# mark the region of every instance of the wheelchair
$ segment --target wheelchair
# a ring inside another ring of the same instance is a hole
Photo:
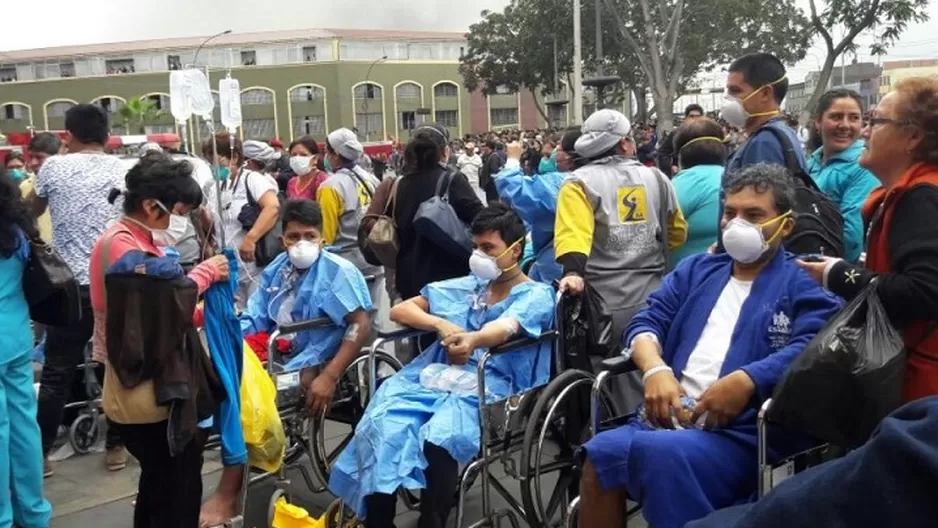
[[[767,416],[772,404],[771,397],[763,403],[757,415],[758,499],[762,497],[786,479],[796,474],[842,455],[842,450],[829,444],[819,445],[787,457],[773,463],[769,459],[768,453],[769,435]],[[605,360],[602,364],[603,370],[596,378],[591,391],[590,418],[590,430],[593,436],[601,431],[624,425],[634,414],[604,418],[607,407],[604,401],[608,396],[605,390],[605,384],[611,378],[637,370],[637,365],[624,355]],[[564,528],[576,528],[581,499],[577,496],[568,504],[564,524]],[[626,519],[630,519],[641,510],[641,505],[635,504],[626,510]]]
[[[558,297],[556,327],[535,338],[523,337],[514,339],[484,353],[477,366],[481,447],[478,456],[460,471],[456,493],[456,527],[464,527],[466,495],[477,479],[481,479],[482,518],[469,526],[473,528],[498,525],[503,519],[518,528],[523,520],[531,526],[544,526],[545,510],[555,514],[564,509],[568,495],[578,488],[578,472],[573,463],[573,454],[583,429],[575,426],[576,418],[585,416],[587,399],[577,402],[573,396],[582,388],[587,396],[594,379],[591,372],[568,368],[571,362],[563,348],[562,302]],[[552,382],[497,402],[486,402],[482,396],[485,390],[484,373],[485,365],[493,357],[542,343],[549,343],[552,347]],[[369,354],[369,386],[374,388],[378,386],[375,379],[377,353],[386,345],[406,339],[413,340],[433,332],[405,328],[397,332],[380,333]],[[492,465],[500,461],[505,474],[520,483],[520,501],[492,474]],[[418,496],[402,488],[398,494],[405,506],[414,511],[419,503]],[[548,441],[556,445],[558,453],[546,464],[541,463],[540,456],[545,453]],[[541,494],[550,484],[552,472],[557,474],[547,507],[542,504]],[[492,503],[492,489],[507,503],[508,508],[496,509]],[[329,510],[353,526],[356,520],[345,515],[341,504],[339,510]],[[569,412],[578,402],[582,412]]]
[[[77,366],[82,378],[82,386],[85,399],[72,400],[63,407],[67,411],[78,412],[68,429],[68,441],[75,453],[81,455],[87,454],[99,440],[102,430],[100,422],[103,411],[101,396],[103,391],[99,375],[103,370],[103,365],[92,360],[92,345],[90,341],[85,347],[83,353],[83,362]]]
[[[289,470],[297,469],[305,485],[313,494],[326,491],[331,465],[351,439],[354,428],[363,413],[370,393],[366,380],[361,374],[370,360],[380,367],[396,372],[403,367],[394,356],[380,352],[365,354],[367,347],[348,367],[338,382],[330,408],[315,417],[305,408],[305,393],[301,384],[301,370],[285,371],[276,343],[278,338],[310,330],[323,329],[335,326],[329,318],[324,317],[279,326],[270,335],[267,346],[268,355],[266,369],[277,390],[277,410],[284,428],[286,446],[283,462],[279,470],[271,473],[248,467],[244,471],[241,489],[239,514],[224,524],[226,528],[243,528],[250,488],[261,482],[273,479],[275,489],[268,502],[268,525],[272,525],[276,503],[282,496],[290,501],[290,488],[293,483],[288,474]],[[331,450],[326,446],[336,440],[325,438],[326,421],[344,424],[350,429]],[[217,447],[217,439],[205,447]],[[310,461],[309,468],[303,461],[304,457]]]

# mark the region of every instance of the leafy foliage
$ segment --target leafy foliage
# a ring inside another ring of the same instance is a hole
[[[149,122],[158,119],[164,115],[164,111],[158,109],[156,103],[145,97],[138,97],[129,100],[117,112],[122,119],[124,123],[128,128],[128,132],[134,130],[141,134],[145,134],[145,125]]]
[[[820,36],[825,45],[827,53],[817,86],[807,105],[808,109],[813,108],[825,90],[831,75],[836,59],[846,51],[855,51],[857,37],[868,31],[874,33],[874,42],[871,47],[871,53],[875,55],[885,54],[889,47],[895,43],[910,23],[926,22],[929,18],[927,11],[929,0],[824,0],[819,10],[817,0],[809,0],[810,12],[810,35]],[[843,36],[836,44],[832,34],[839,30]]]

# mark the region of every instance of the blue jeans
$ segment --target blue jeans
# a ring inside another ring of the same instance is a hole
[[[49,528],[52,510],[49,502],[43,498],[43,454],[40,430],[36,420],[37,400],[33,385],[31,353],[27,352],[0,365],[0,526],[9,526],[13,523],[22,528]]]

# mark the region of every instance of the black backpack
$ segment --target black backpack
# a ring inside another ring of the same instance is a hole
[[[786,134],[771,124],[760,129],[770,131],[779,141],[783,149],[786,167],[794,178],[796,201],[793,212],[795,223],[794,229],[784,242],[785,249],[796,255],[805,255],[812,254],[843,258],[845,253],[843,216],[838,206],[819,188],[814,180],[807,174],[798,161],[792,142]]]

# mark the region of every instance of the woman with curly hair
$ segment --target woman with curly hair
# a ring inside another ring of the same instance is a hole
[[[29,238],[39,237],[34,222],[21,196],[18,185],[4,169],[0,167],[0,304],[3,308],[0,312],[0,526],[10,526],[14,523],[21,528],[45,528],[49,526],[52,506],[43,497],[43,457],[40,431],[36,419],[37,401],[34,389],[31,355],[33,336],[30,326],[30,314],[23,287],[23,274],[30,255]]]

